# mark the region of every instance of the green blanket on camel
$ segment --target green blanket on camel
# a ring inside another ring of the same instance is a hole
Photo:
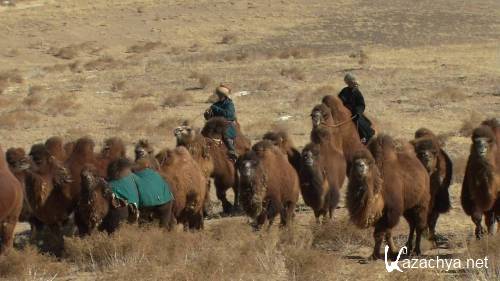
[[[157,172],[151,169],[144,169],[144,170],[130,174],[130,175],[120,179],[111,181],[109,183],[114,194],[119,198],[126,200],[130,203],[134,203],[139,207],[152,207],[165,204],[174,199],[169,185]]]

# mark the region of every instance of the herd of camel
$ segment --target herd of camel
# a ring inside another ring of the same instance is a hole
[[[312,126],[310,141],[301,152],[296,149],[287,134],[279,131],[266,133],[262,140],[252,145],[238,128],[236,147],[239,157],[236,163],[230,159],[222,138],[227,125],[223,118],[211,118],[200,131],[186,123],[174,130],[177,147],[156,152],[145,139],[135,145],[135,160],[126,159],[126,147],[120,138],[105,139],[101,152],[94,152],[95,142],[87,136],[66,144],[60,137],[53,137],[42,143],[33,145],[27,155],[22,148],[10,148],[4,153],[0,148],[0,195],[1,253],[12,246],[15,225],[19,221],[30,222],[32,236],[44,229],[62,239],[62,229],[71,221],[77,227],[79,235],[87,235],[96,230],[112,232],[124,221],[149,221],[159,218],[160,226],[170,229],[177,223],[183,224],[185,229],[202,229],[204,217],[210,210],[209,188],[212,179],[224,213],[229,214],[242,210],[253,220],[252,224],[257,230],[267,223],[270,227],[278,214],[283,227],[292,222],[299,195],[312,208],[317,222],[331,220],[340,198],[340,191],[347,177],[346,204],[352,223],[361,228],[373,227],[375,244],[371,258],[380,258],[380,247],[385,240],[392,254],[398,252],[390,233],[403,216],[409,225],[408,252],[421,255],[420,243],[423,233],[429,233],[429,239],[436,239],[435,230],[439,215],[448,211],[451,206],[448,189],[452,178],[452,163],[439,139],[429,129],[421,128],[415,134],[415,138],[408,142],[396,141],[387,134],[378,134],[365,146],[360,142],[355,122],[345,122],[351,119],[351,113],[336,96],[327,95],[311,111]],[[476,225],[475,234],[479,240],[485,233],[496,234],[496,224],[500,219],[500,122],[497,118],[483,121],[473,132],[470,151],[462,186],[461,201],[463,209]],[[169,185],[175,199],[173,203],[138,209],[111,192],[108,182],[138,170],[150,168],[157,171]],[[233,189],[235,197],[233,204],[226,197],[227,189]],[[482,227],[483,215],[487,228]]]

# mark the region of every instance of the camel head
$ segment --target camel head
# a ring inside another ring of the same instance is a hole
[[[238,170],[242,178],[243,179],[247,180],[251,180],[255,177],[257,169],[259,164],[259,160],[255,152],[251,151],[243,156],[240,160],[238,164]]]
[[[11,148],[6,151],[6,160],[9,165],[9,166],[14,173],[18,172],[22,172],[25,171],[30,168],[31,163],[29,158],[26,154],[25,150],[21,148]]]
[[[319,127],[322,124],[326,123],[331,117],[331,112],[329,108],[325,105],[323,104],[319,104],[314,107],[311,113],[312,122],[313,128]]]
[[[31,159],[31,169],[38,172],[39,173],[44,174],[50,172],[53,165],[55,161],[55,157],[51,156],[45,145],[41,143],[32,146],[29,155]]]
[[[427,170],[430,173],[434,172],[438,164],[438,158],[440,150],[438,145],[435,140],[436,139],[424,137],[415,140],[411,142],[414,148],[417,157]]]
[[[141,139],[136,145],[134,150],[135,154],[135,159],[136,161],[147,157],[154,154],[154,150],[152,146],[149,142],[149,141],[145,139]]]
[[[177,145],[183,145],[191,143],[195,140],[196,136],[196,130],[194,129],[189,125],[184,125],[177,127],[174,131],[174,137],[175,135],[177,141]]]
[[[320,156],[319,146],[313,143],[309,144],[305,147],[304,148],[302,152],[302,162],[305,167],[313,168],[315,164],[317,164],[318,161]]]
[[[489,157],[494,157],[497,152],[496,142],[495,135],[493,131],[490,127],[486,126],[480,126],[473,131],[472,140],[471,154],[475,156],[484,161],[488,161]]]
[[[105,139],[103,147],[101,151],[101,157],[112,160],[115,160],[119,158],[125,157],[126,153],[126,148],[124,143],[121,138],[115,137]]]

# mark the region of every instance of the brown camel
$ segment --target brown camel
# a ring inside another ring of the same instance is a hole
[[[281,226],[286,226],[290,224],[294,214],[294,210],[299,197],[300,192],[298,175],[293,167],[289,162],[286,154],[282,153],[272,142],[264,140],[254,145],[252,149],[241,157],[238,162],[238,169],[241,175],[240,182],[242,205],[247,215],[255,219],[254,226],[259,230],[268,220],[270,228],[276,216],[280,213],[281,221]]]
[[[126,147],[124,143],[121,138],[115,137],[104,140],[103,146],[100,152],[95,157],[96,162],[95,164],[98,171],[102,177],[106,177],[109,164],[117,159],[126,157]]]
[[[369,141],[368,150],[360,150],[354,155],[349,177],[349,182],[346,200],[351,220],[359,227],[363,228],[374,226],[374,235],[375,243],[372,258],[376,259],[380,258],[380,248],[385,236],[392,257],[397,253],[391,231],[398,223],[401,216],[406,219],[410,227],[410,231],[406,245],[409,253],[421,254],[420,246],[422,233],[427,226],[428,209],[430,198],[429,175],[412,150],[406,148],[398,152],[392,138],[386,135],[381,135]],[[416,241],[415,248],[413,248],[413,238],[416,230]]]
[[[340,190],[344,182],[346,175],[346,162],[341,150],[337,149],[331,142],[334,137],[327,128],[319,127],[312,130],[312,136],[313,142],[309,144],[303,149],[300,173],[300,184],[302,195],[306,204],[314,210],[314,214],[318,223],[320,222],[320,216],[323,216],[325,221],[327,220],[327,213],[331,221],[334,209],[338,206],[340,195]]]
[[[160,152],[156,157],[160,165],[160,173],[169,184],[175,199],[174,204],[173,211],[178,223],[182,223],[185,229],[203,229],[203,208],[207,191],[207,186],[206,179],[198,164],[192,157],[187,149],[183,147],[178,147],[172,150],[167,149]]]
[[[228,156],[228,151],[222,140],[227,124],[223,118],[211,118],[205,125],[201,133],[198,132],[188,124],[178,127],[174,132],[177,139],[177,146],[182,146],[186,147],[200,166],[204,173],[214,179],[217,197],[222,203],[223,213],[227,215],[239,209],[237,179],[237,175],[234,164]],[[236,144],[237,153],[241,155],[250,149],[249,141],[237,131]],[[234,206],[230,203],[226,196],[226,191],[232,188],[235,195]],[[210,201],[207,195],[207,204]]]
[[[31,161],[23,148],[9,148],[6,152],[6,160],[8,164],[11,171],[21,184],[23,191],[23,205],[21,213],[19,217],[19,221],[27,222],[31,222],[33,217],[31,208],[29,203],[27,200],[25,184],[25,180],[27,172],[31,165]]]
[[[416,154],[421,163],[423,164],[430,176],[430,189],[431,193],[428,218],[429,234],[430,234],[429,239],[436,240],[435,234],[435,230],[438,218],[440,214],[448,212],[451,207],[449,192],[449,188],[451,184],[453,167],[451,159],[442,147],[440,142],[434,133],[430,129],[422,128],[415,132],[415,138],[412,142]]]
[[[283,153],[287,155],[290,163],[296,170],[298,172],[300,171],[301,161],[301,155],[299,151],[295,147],[289,135],[285,131],[279,130],[277,131],[272,131],[268,132],[263,136],[263,140],[268,140],[281,149]]]
[[[55,136],[46,140],[45,145],[50,154],[56,158],[59,162],[64,163],[67,159],[69,154],[67,154],[65,149],[64,146],[64,140],[60,137]]]
[[[488,232],[492,234],[496,233],[496,224],[500,219],[500,158],[499,141],[496,137],[500,130],[500,126],[495,126],[493,121],[489,120],[473,131],[471,148],[462,185],[461,200],[462,206],[466,214],[470,216],[476,226],[475,233],[477,239],[481,238],[485,231],[481,225],[483,215],[485,216],[485,220]]]
[[[334,137],[335,135],[335,140],[334,140],[336,147],[341,149],[347,162],[348,169],[351,162],[352,157],[355,152],[365,147],[360,140],[356,125],[352,120],[351,113],[343,104],[339,97],[328,95],[322,99],[322,104],[315,106],[311,114],[313,123],[313,127],[326,127],[330,129]]]
[[[49,250],[54,252],[57,256],[62,250],[62,226],[68,222],[69,217],[73,210],[75,203],[72,191],[72,179],[68,170],[59,163],[49,152],[44,144],[34,144],[31,149],[30,154],[32,161],[31,168],[27,171],[25,180],[27,200],[33,212],[32,213],[36,221],[48,227],[55,239],[51,239],[53,243]],[[36,232],[31,236],[35,238],[40,226],[40,224],[32,224],[32,232]]]
[[[0,250],[0,254],[4,253],[13,246],[14,230],[21,212],[23,205],[23,189],[20,182],[16,178],[9,169],[8,164],[6,161],[4,152],[0,146],[0,226],[0,235],[1,239]]]

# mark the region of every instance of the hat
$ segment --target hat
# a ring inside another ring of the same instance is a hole
[[[356,77],[351,73],[347,73],[344,78],[345,81],[347,82],[351,82],[356,83],[357,81]]]
[[[215,94],[221,94],[227,97],[228,98],[230,98],[231,90],[229,87],[223,84],[220,84],[215,90]]]

